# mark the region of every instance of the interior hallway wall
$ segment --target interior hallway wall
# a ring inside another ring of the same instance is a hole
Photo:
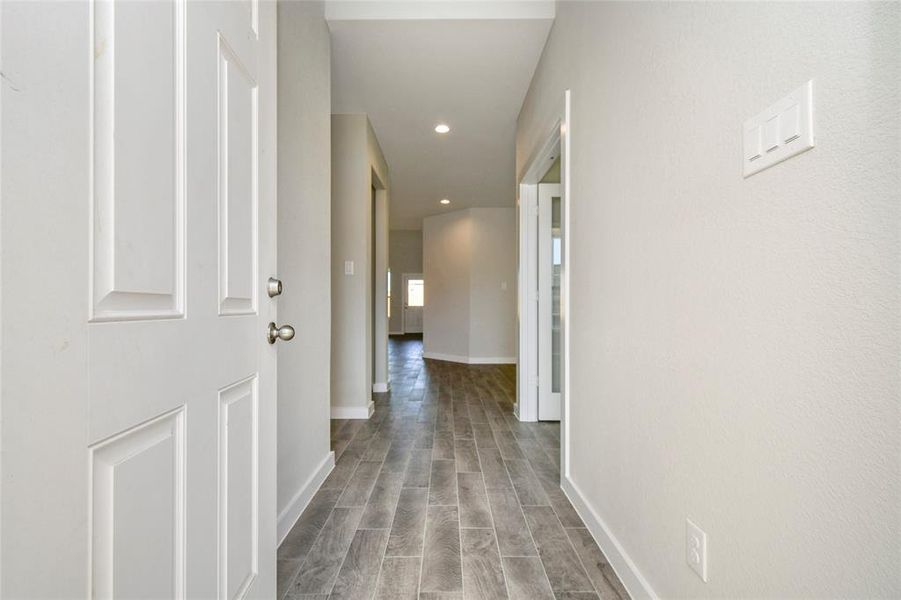
[[[388,200],[390,186],[388,168],[374,133],[365,114],[334,114],[332,118],[332,279],[332,306],[331,393],[333,418],[368,418],[372,411],[373,357],[373,328],[377,337],[376,376],[380,382],[387,383],[387,298]],[[372,185],[378,188],[376,196],[376,215],[372,209]],[[375,294],[372,289],[373,260],[377,270]],[[345,274],[345,265],[353,262],[353,274]],[[380,319],[374,329],[372,320],[374,308]],[[372,219],[376,219],[376,240],[374,245]],[[378,256],[372,256],[374,246]]]
[[[277,500],[279,541],[290,528],[334,462],[329,436],[330,400],[330,279],[331,267],[330,199],[331,189],[330,166],[330,39],[322,2],[278,2],[278,276],[284,283],[284,293],[275,299],[280,323],[293,324],[298,334],[290,343],[278,342],[278,485]]]
[[[423,352],[425,357],[468,362],[469,350],[470,269],[471,261],[471,221],[467,209],[424,218],[423,223],[423,264],[425,304],[423,310]]]
[[[469,355],[471,359],[494,359],[490,362],[515,363],[516,347],[515,337],[516,325],[516,223],[515,208],[470,208],[471,220],[472,266],[470,272],[470,324]]]
[[[473,208],[449,212],[425,218],[423,222],[423,270],[425,282],[425,304],[423,312],[424,357],[470,363],[515,363],[516,294],[516,261],[515,208]]]
[[[901,173],[901,6],[897,3],[628,3],[560,2],[553,28],[517,123],[517,169],[520,174],[560,113],[565,88],[572,89],[571,158],[571,481],[588,519],[616,540],[601,540],[620,570],[633,570],[632,593],[701,598],[901,597],[901,386],[899,382],[899,236]],[[744,180],[742,173],[742,122],[813,78],[816,148]],[[686,564],[686,517],[708,533],[710,579],[705,585]]]
[[[391,308],[389,324],[389,333],[396,334],[403,333],[403,310],[404,304],[403,273],[423,273],[423,235],[421,230],[414,231],[408,230],[391,230],[389,234],[389,261],[392,279],[391,284]]]

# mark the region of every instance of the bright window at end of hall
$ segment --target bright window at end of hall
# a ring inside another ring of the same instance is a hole
[[[424,304],[424,281],[421,279],[409,279],[407,285],[407,291],[408,307],[422,307]]]

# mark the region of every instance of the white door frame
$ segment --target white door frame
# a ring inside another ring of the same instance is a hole
[[[402,273],[402,289],[401,300],[402,304],[401,309],[401,317],[402,325],[401,329],[403,334],[407,334],[406,327],[407,292],[408,279],[420,279],[424,280],[423,273]],[[420,328],[424,330],[424,327]],[[424,305],[423,307],[422,306],[424,312]],[[421,331],[416,333],[421,333]]]
[[[519,237],[518,260],[518,335],[517,402],[515,412],[520,421],[538,421],[538,315],[537,311],[538,297],[537,247],[538,227],[538,183],[552,164],[559,147],[561,162],[561,182],[563,195],[562,246],[563,266],[561,274],[561,353],[562,357],[561,388],[561,477],[566,478],[569,473],[569,402],[568,395],[570,372],[569,348],[570,330],[569,312],[570,302],[570,269],[571,265],[570,242],[571,187],[570,183],[571,91],[566,90],[554,123],[544,141],[528,162],[524,175],[518,185],[518,221]]]
[[[560,392],[554,392],[552,383],[553,317],[551,310],[553,303],[551,282],[553,278],[552,259],[552,197],[561,196],[562,185],[557,183],[540,183],[538,187],[538,226],[537,230],[538,282],[538,420],[560,420],[561,396]]]
[[[387,276],[389,260],[388,197],[388,188],[379,176],[374,165],[370,165],[370,186],[374,191],[370,217],[371,221],[370,235],[374,235],[374,239],[370,240],[368,251],[373,254],[370,258],[370,267],[366,275],[368,280],[369,319],[371,320],[368,334],[372,336],[366,353],[371,353],[369,385],[374,393],[383,393],[389,391],[390,387],[388,363],[388,332],[389,326],[387,308]]]

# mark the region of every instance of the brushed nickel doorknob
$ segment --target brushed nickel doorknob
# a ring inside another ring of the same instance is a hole
[[[269,344],[274,344],[278,340],[288,341],[294,338],[295,334],[295,329],[289,325],[284,325],[279,327],[273,322],[269,322],[267,337]]]
[[[270,277],[267,282],[267,292],[269,297],[271,298],[282,294],[283,288],[282,281],[274,277]]]

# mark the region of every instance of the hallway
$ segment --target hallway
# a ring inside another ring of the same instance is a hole
[[[511,366],[473,366],[422,359],[422,340],[416,336],[391,337],[389,352],[392,392],[376,396],[375,412],[371,420],[332,421],[332,442],[337,464],[278,551],[278,599],[372,598],[429,600],[490,598],[555,599],[627,598],[626,592],[559,487],[559,425],[555,423],[521,423],[512,415],[516,369]]]

